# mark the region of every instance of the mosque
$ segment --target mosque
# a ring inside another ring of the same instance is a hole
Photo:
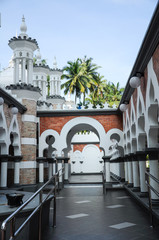
[[[9,63],[9,66],[0,73],[0,185],[1,189],[13,186],[30,185],[42,183],[46,182],[63,165],[65,169],[64,180],[67,184],[71,174],[89,174],[93,173],[98,174],[104,171],[106,184],[110,185],[112,176],[125,184],[135,192],[138,192],[141,198],[148,195],[148,190],[145,180],[145,172],[147,168],[153,177],[151,184],[155,192],[159,192],[159,165],[159,93],[159,29],[158,25],[159,19],[159,6],[157,6],[126,85],[119,107],[109,108],[107,103],[102,110],[99,106],[94,110],[90,104],[88,109],[78,109],[68,96],[67,102],[61,95],[60,89],[62,70],[58,69],[56,59],[54,59],[53,68],[43,63],[37,41],[27,35],[27,27],[23,16],[19,36],[10,38],[8,45],[13,51],[13,56]],[[153,204],[158,204],[159,198],[153,190],[151,196]],[[88,130],[91,133],[84,135],[80,133],[84,130]],[[48,88],[48,76],[50,76],[50,88]],[[33,61],[36,54],[36,62]]]

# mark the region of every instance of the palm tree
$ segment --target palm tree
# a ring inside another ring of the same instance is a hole
[[[96,69],[99,68],[96,64],[92,64],[92,58],[88,58],[85,56],[83,60],[78,58],[76,61],[72,62],[73,61],[68,61],[68,66],[64,67],[63,71],[67,72],[63,74],[61,78],[63,79],[67,79],[67,81],[61,85],[61,88],[64,89],[65,87],[64,94],[67,94],[69,91],[71,94],[75,94],[75,104],[77,98],[81,99],[81,94],[83,94],[83,104],[85,101],[85,95],[89,93],[88,92],[92,85],[95,84],[95,78],[97,74]]]

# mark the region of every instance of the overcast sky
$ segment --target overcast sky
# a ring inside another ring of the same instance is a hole
[[[20,33],[20,29],[22,15],[24,14],[28,30],[27,34],[31,37],[36,39],[39,45],[41,53],[43,59],[46,59],[51,68],[53,65],[54,56],[56,56],[59,68],[63,68],[67,63],[68,59],[72,61],[79,57],[81,58],[86,55],[93,58],[93,62],[101,67],[100,72],[107,80],[115,83],[120,82],[120,87],[125,86],[129,76],[148,26],[158,1],[156,0],[44,0],[0,0],[1,23],[0,34],[0,59],[1,69],[8,66],[12,53],[8,45],[8,40],[15,35]]]

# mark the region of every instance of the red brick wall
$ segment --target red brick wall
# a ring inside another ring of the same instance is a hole
[[[77,150],[81,152],[83,151],[84,147],[88,145],[89,144],[74,144],[73,147],[73,152],[77,151]],[[96,145],[99,149],[99,144],[93,144]],[[101,149],[100,151],[102,151]]]
[[[60,134],[61,131],[63,127],[66,123],[72,119],[77,118],[76,116],[66,116],[62,117],[40,117],[40,136],[45,130],[50,129],[52,129],[56,131]],[[121,130],[122,130],[122,116],[118,115],[99,115],[97,116],[86,116],[92,118],[93,118],[100,122],[103,126],[106,132],[113,128],[117,128]]]

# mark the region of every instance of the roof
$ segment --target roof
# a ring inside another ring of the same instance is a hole
[[[159,1],[158,3],[155,10],[151,20],[144,38],[139,51],[135,62],[129,77],[127,83],[121,100],[119,105],[125,102],[129,102],[130,99],[135,89],[131,88],[129,82],[131,78],[131,77],[136,76],[137,73],[141,73],[141,75],[143,75],[145,68],[146,70],[147,65],[151,58],[159,43]]]
[[[4,90],[1,88],[0,89],[0,95],[4,100],[5,103],[10,106],[14,106],[17,107],[19,112],[23,114],[27,109],[27,108],[18,101]]]

